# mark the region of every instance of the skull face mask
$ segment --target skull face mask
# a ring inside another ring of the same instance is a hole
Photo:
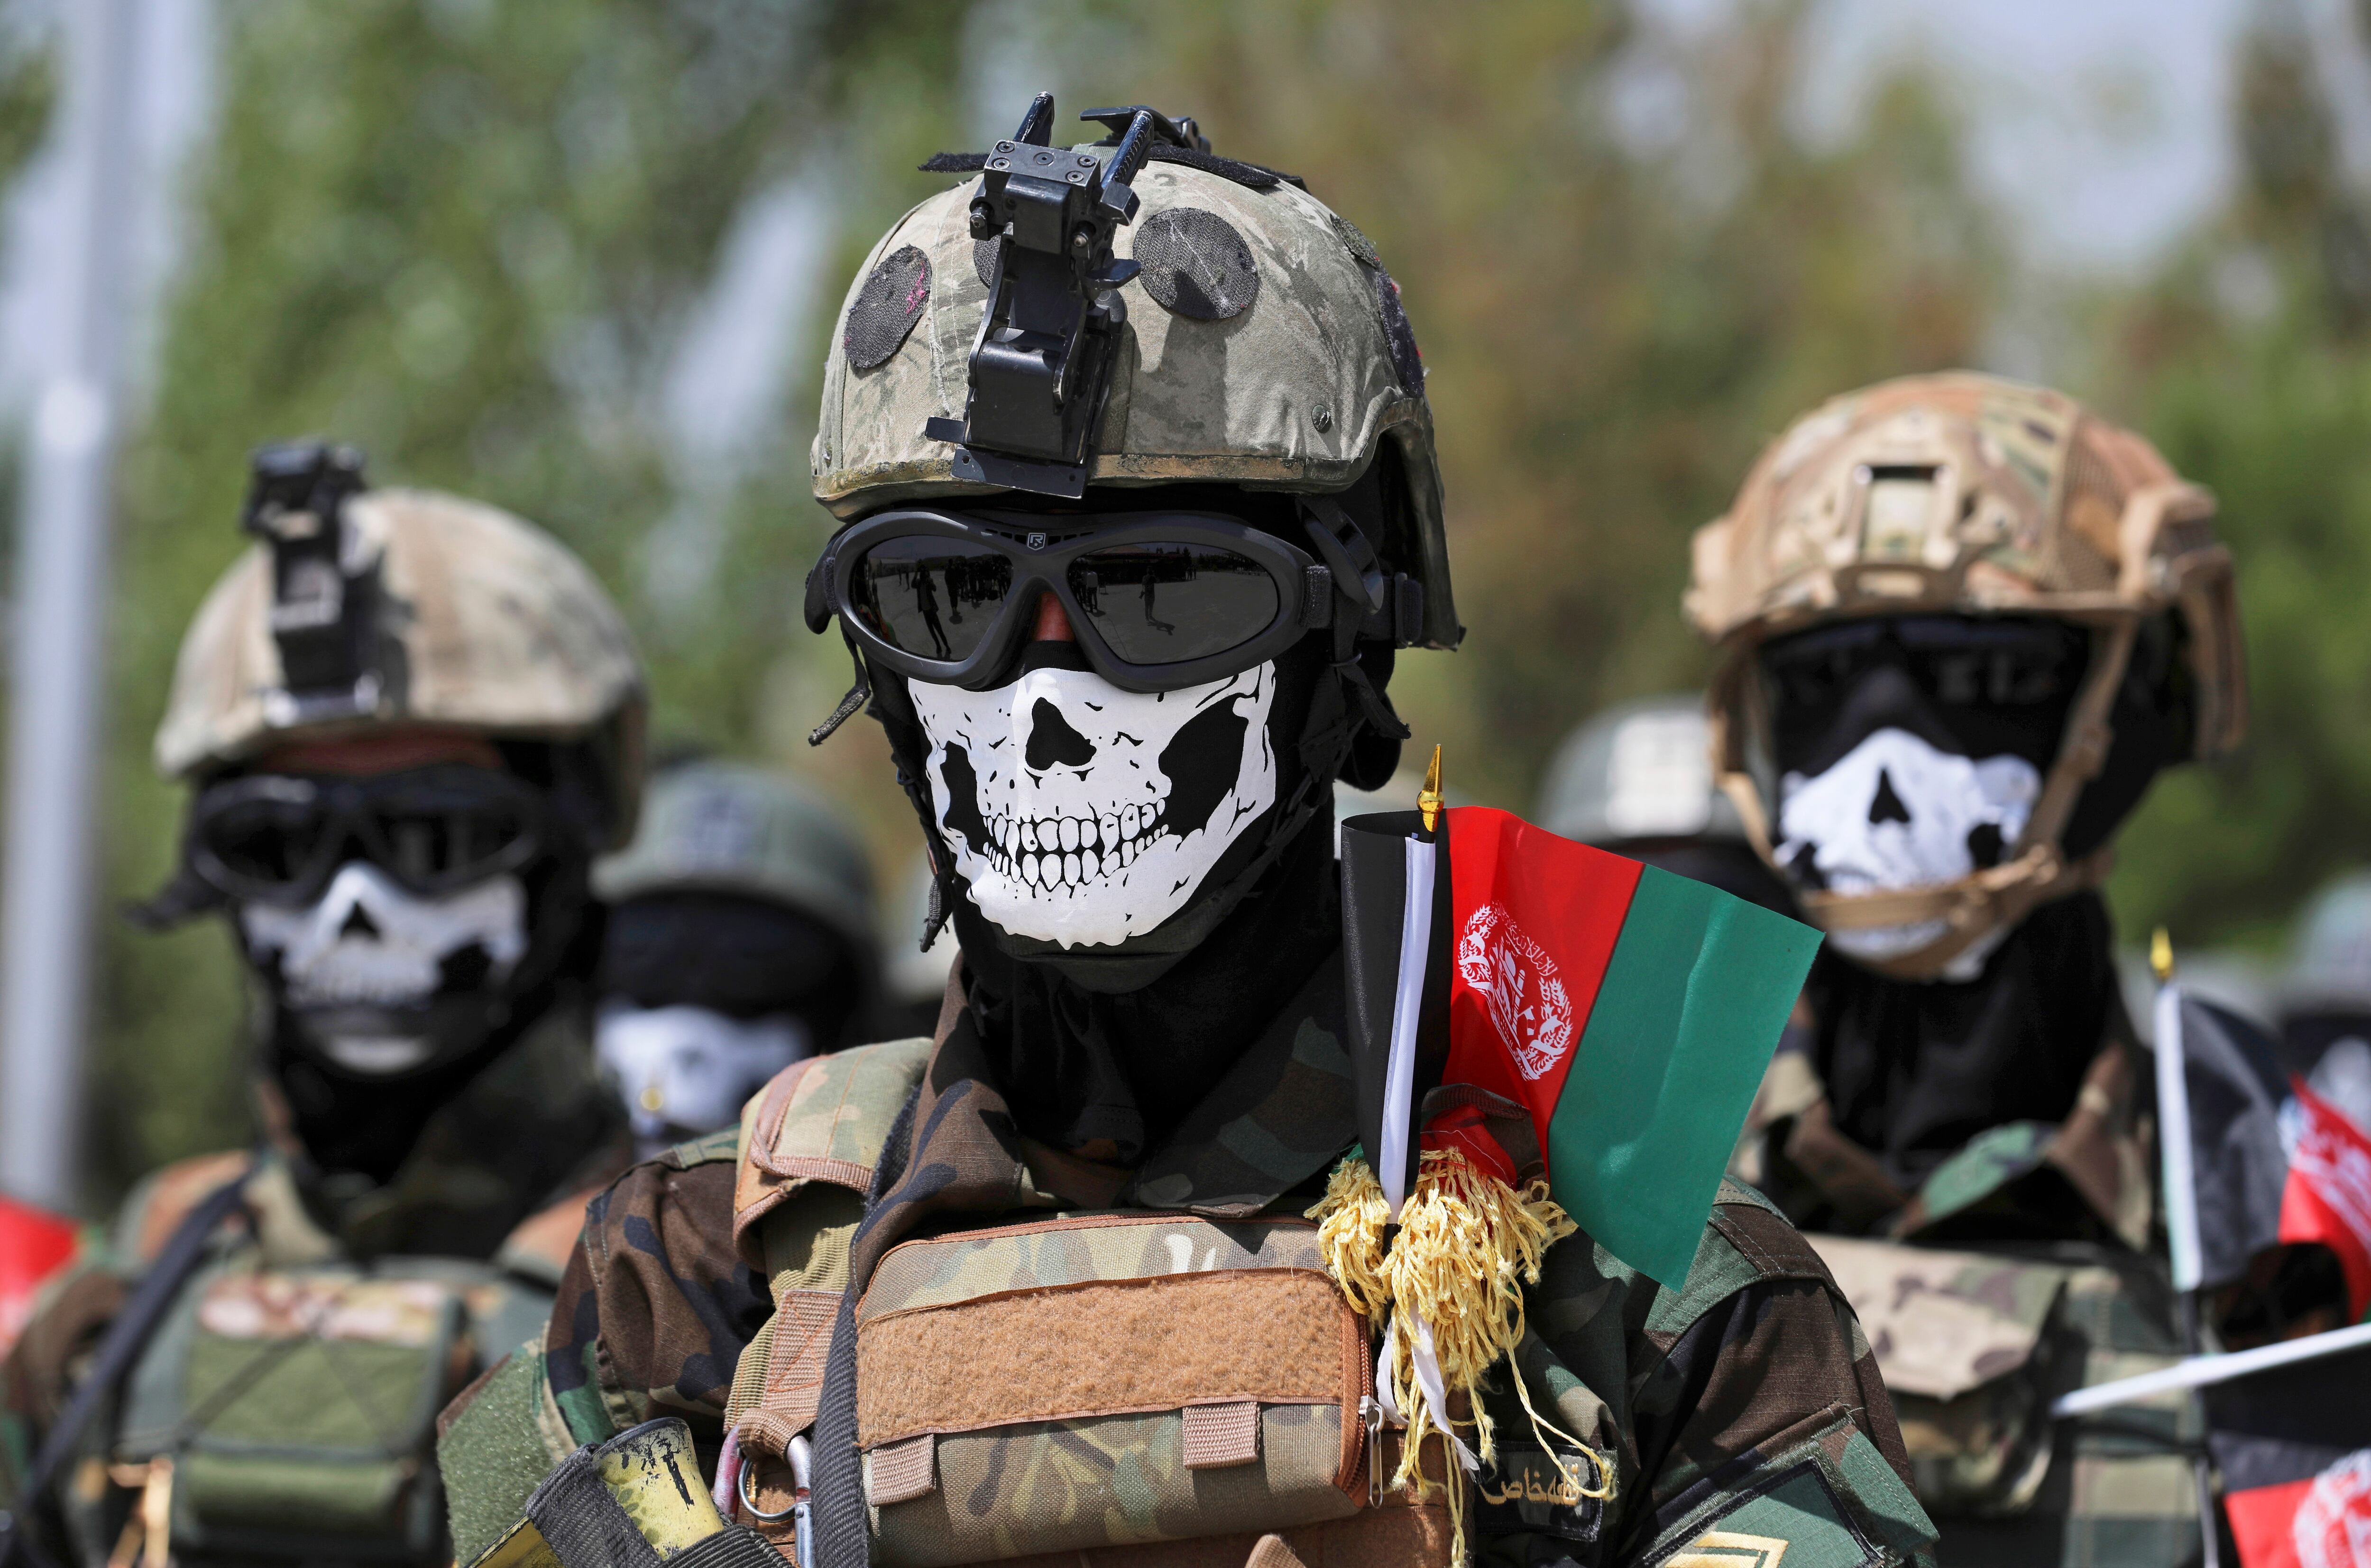
[[[479,1013],[528,950],[526,891],[517,875],[497,876],[439,898],[410,893],[376,866],[358,859],[341,867],[314,904],[292,909],[257,903],[240,905],[237,919],[252,962],[263,972],[306,1041],[337,1066],[355,1074],[387,1075],[411,1071],[450,1052],[454,1009]]]
[[[2062,624],[1949,617],[1849,622],[1775,641],[1763,654],[1779,777],[1774,813],[1775,859],[1799,892],[1853,894],[1943,886],[2000,864],[2015,849],[2036,805],[2089,655],[2085,633]],[[1846,955],[1876,963],[1920,950],[1947,933],[1940,918],[1831,931],[1830,940]],[[2007,932],[2004,928],[1987,933],[1942,969],[1943,979],[1971,980]]]
[[[2041,790],[2041,772],[2023,757],[2006,755],[1976,759],[1946,752],[1901,729],[1887,727],[1868,735],[1829,768],[1813,777],[1790,772],[1781,778],[1777,856],[1798,886],[1845,894],[1941,885],[2000,862],[2005,847],[2016,841]],[[1943,934],[1947,922],[1933,920],[1832,934],[1835,946],[1855,957],[1880,959],[1918,949]],[[1969,954],[1978,965],[1990,945],[1982,943]]]
[[[940,836],[980,916],[1009,935],[1072,947],[1115,947],[1158,926],[1194,901],[1224,855],[1278,801],[1278,767],[1268,727],[1278,686],[1278,666],[1272,660],[1221,680],[1168,692],[1123,692],[1090,671],[1033,669],[1010,685],[981,693],[915,682],[908,690],[929,751],[924,766]]]

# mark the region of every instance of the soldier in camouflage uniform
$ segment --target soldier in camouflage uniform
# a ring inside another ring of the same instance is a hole
[[[1925,1500],[1943,1522],[1945,1562],[2172,1562],[2200,1551],[2187,1401],[2053,1432],[2046,1405],[2065,1388],[2156,1366],[2182,1349],[2154,1227],[2147,1063],[2122,1007],[2100,882],[2115,830],[2161,768],[2235,746],[2245,725],[2245,691],[2228,554],[2214,538],[2212,498],[2180,479],[2150,445],[2056,393],[1968,373],[1905,378],[1838,398],[1798,421],[1762,455],[1728,513],[1698,533],[1687,614],[1724,655],[1710,698],[1716,766],[1756,846],[1831,937],[1807,984],[1805,1048],[1776,1055],[1756,1108],[1763,1186],[1815,1239],[1879,1346]]]
[[[1526,1304],[1531,1331],[1490,1389],[1506,1458],[1472,1483],[1431,1451],[1422,1496],[1387,1489],[1400,1438],[1371,1394],[1376,1344],[1320,1264],[1307,1210],[1355,1139],[1332,787],[1389,778],[1404,734],[1384,697],[1396,649],[1456,643],[1430,409],[1399,294],[1365,236],[1286,177],[1209,154],[1187,122],[1168,122],[1139,173],[1118,130],[1153,121],[1116,110],[1112,139],[1059,149],[1038,114],[986,156],[989,176],[924,200],[874,248],[839,318],[814,452],[816,494],[844,525],[811,582],[811,623],[840,622],[922,819],[963,953],[935,1034],[815,1058],[781,1074],[725,1133],[636,1168],[595,1202],[548,1329],[445,1415],[457,1548],[492,1543],[571,1450],[658,1414],[688,1421],[723,1500],[803,1563],[1448,1564],[1453,1486],[1472,1551],[1501,1563],[1893,1563],[1920,1560],[1931,1539],[1867,1343],[1817,1256],[1767,1203],[1724,1186],[1684,1282],[1663,1288],[1581,1236],[1555,1246]],[[1027,235],[998,225],[995,174],[1034,164],[1089,192],[1134,179],[1094,316],[1120,327],[1109,394],[1077,487],[985,440],[988,377]],[[1521,1442],[1516,1380],[1554,1424],[1611,1457],[1608,1477]]]
[[[621,1114],[593,1072],[587,985],[600,930],[588,881],[594,858],[630,834],[640,790],[643,676],[619,615],[584,566],[540,530],[491,507],[424,490],[364,489],[358,454],[307,444],[261,451],[246,524],[258,539],[214,587],[186,637],[155,753],[161,770],[191,788],[180,873],[146,912],[160,922],[217,909],[230,921],[256,993],[258,1147],[181,1161],[141,1182],[98,1250],[46,1298],[6,1365],[5,1455],[13,1518],[61,1562],[440,1562],[449,1557],[433,1450],[434,1412],[457,1387],[544,1317],[588,1195],[631,1159]],[[79,1432],[61,1417],[87,1381],[104,1396]],[[32,1497],[36,1452],[64,1455]]]
[[[596,980],[596,1059],[627,1108],[642,1157],[734,1122],[746,1097],[792,1061],[877,1036],[862,1032],[877,1009],[878,963],[871,862],[837,809],[810,786],[757,766],[700,758],[655,772],[635,842],[595,867],[594,887],[609,910]]]

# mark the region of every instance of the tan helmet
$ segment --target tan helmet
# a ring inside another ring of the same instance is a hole
[[[600,850],[630,839],[639,808],[645,697],[642,664],[618,609],[584,564],[543,530],[496,508],[430,490],[362,489],[359,454],[306,444],[261,450],[247,526],[261,537],[216,582],[184,638],[153,756],[167,778],[194,781],[292,736],[336,733],[391,724],[450,726],[500,739],[580,744],[593,755],[608,801]]]
[[[1364,235],[1286,176],[1210,155],[1191,130],[1143,110],[1167,133],[1128,184],[1141,206],[1111,233],[1112,253],[1132,275],[1111,287],[1124,317],[1101,416],[1076,472],[1081,484],[1145,486],[1202,481],[1303,492],[1340,491],[1358,480],[1388,439],[1403,458],[1414,516],[1397,520],[1383,552],[1425,590],[1417,646],[1454,648],[1460,634],[1450,590],[1440,483],[1421,363],[1394,285]],[[812,459],[815,497],[844,521],[898,500],[994,493],[1003,488],[961,440],[998,242],[974,236],[975,181],[967,180],[913,207],[876,245],[851,286],[830,346]],[[1019,139],[1000,144],[980,162],[1047,160],[1093,183],[1100,158],[1120,163],[1120,130],[1134,110],[1096,110],[1115,135],[1067,149],[1046,144],[1051,100],[1042,100]],[[926,168],[968,171],[976,160],[942,156]]]
[[[2142,621],[2169,611],[2180,617],[2195,690],[2195,755],[2221,755],[2238,744],[2247,725],[2245,674],[2229,551],[2215,538],[2213,497],[2180,477],[2143,437],[2103,421],[2065,395],[1997,377],[1960,372],[1900,378],[1841,396],[1799,420],[1758,457],[1728,513],[1696,533],[1684,612],[1723,656],[1708,698],[1716,767],[1758,849],[1769,859],[1767,717],[1752,655],[1771,637],[1852,617],[1929,614],[2042,616],[2081,624],[2101,633],[2061,747],[2022,833],[2000,864],[1942,886],[1858,894],[1807,893],[1806,912],[1832,932],[1945,919],[1949,928],[1927,947],[1868,966],[1903,977],[1925,977],[2041,903],[2098,882],[2110,867],[2106,847],[2070,865],[2060,840],[2084,787],[2104,765],[2112,738],[2108,717]]]

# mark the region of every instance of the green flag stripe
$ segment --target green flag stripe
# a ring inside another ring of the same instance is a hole
[[[1547,1134],[1555,1195],[1584,1229],[1620,1258],[1668,1286],[1678,1287],[1693,1261],[1718,1181],[1821,938],[1815,930],[1699,882],[1648,866],[1639,880]]]

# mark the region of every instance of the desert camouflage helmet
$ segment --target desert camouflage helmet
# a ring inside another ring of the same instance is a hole
[[[2244,733],[2248,704],[2230,554],[2215,536],[2213,497],[2180,477],[2150,444],[2057,392],[1963,371],[1896,379],[1836,398],[1798,421],[1760,455],[1728,513],[1696,533],[1685,613],[1725,654],[1710,697],[1715,764],[1757,847],[1770,855],[1767,805],[1755,774],[1765,721],[1753,651],[1772,637],[1850,617],[1927,614],[2049,617],[2096,628],[2096,651],[2058,755],[2021,836],[2002,863],[1941,887],[1877,893],[1805,894],[1807,913],[1831,931],[1948,918],[1951,928],[1929,947],[1871,966],[1905,976],[1928,976],[1973,943],[2041,903],[2096,882],[2108,869],[2105,847],[2070,865],[2059,842],[2080,793],[2109,755],[2111,708],[2142,621],[2167,612],[2179,617],[2194,688],[2195,755],[2215,755],[2235,747]]]
[[[724,893],[763,900],[808,915],[840,933],[862,951],[876,941],[872,870],[865,851],[837,810],[814,788],[765,767],[705,759],[665,769],[653,778],[638,833],[629,848],[596,865],[595,892],[612,903],[654,894],[680,892]]]
[[[1146,112],[1160,128],[1147,161],[1125,172],[1139,208],[1108,231],[1112,255],[1130,276],[1112,285],[1123,317],[1103,406],[1076,472],[1081,484],[1135,486],[1203,482],[1308,492],[1339,491],[1358,480],[1388,441],[1404,460],[1412,512],[1378,548],[1425,590],[1419,644],[1452,648],[1460,637],[1450,586],[1440,480],[1422,367],[1396,289],[1367,236],[1287,176],[1210,155],[1192,125]],[[984,182],[968,179],[916,205],[888,230],[860,270],[839,318],[827,361],[812,463],[815,497],[844,521],[893,502],[991,494],[1006,487],[961,438],[999,247],[993,228],[972,215]],[[1104,142],[1062,148],[1025,138],[1050,138],[1051,101],[1042,98],[1015,141],[1000,143],[981,159],[943,156],[926,167],[949,172],[1007,162],[1015,177],[1042,164],[1051,179],[1111,190],[1131,110],[1093,111],[1114,130]]]
[[[154,762],[168,778],[192,780],[245,760],[285,738],[399,724],[451,727],[501,739],[583,744],[595,758],[607,799],[606,848],[630,836],[639,805],[645,694],[641,661],[617,608],[584,564],[541,529],[494,507],[429,490],[363,489],[360,455],[350,449],[295,444],[260,450],[246,526],[260,537],[212,588],[181,643],[168,708],[154,742]]]

